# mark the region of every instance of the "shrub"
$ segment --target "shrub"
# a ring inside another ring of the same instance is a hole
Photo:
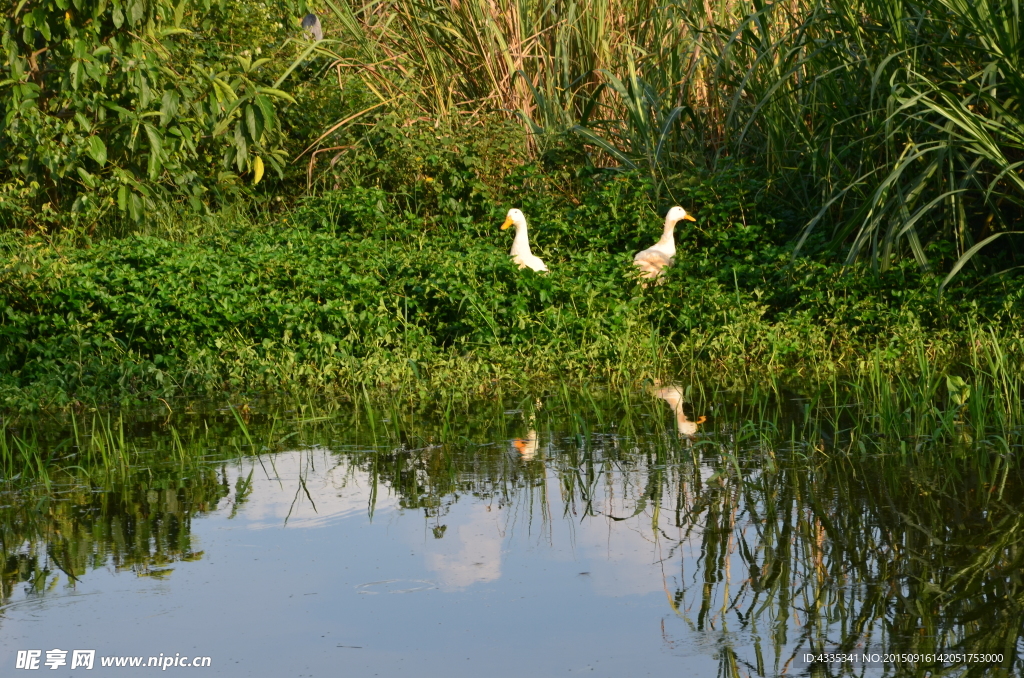
[[[292,97],[276,87],[266,72],[272,60],[261,52],[268,42],[281,44],[286,38],[285,24],[268,11],[254,15],[256,3],[246,0],[212,7],[209,0],[21,0],[4,19],[0,36],[5,62],[0,78],[0,221],[39,226],[74,223],[91,225],[106,214],[138,221],[162,203],[179,202],[199,212],[239,192],[243,179],[256,184],[271,167],[280,173],[285,156],[277,108]],[[234,16],[243,16],[248,46],[239,45],[231,34]]]

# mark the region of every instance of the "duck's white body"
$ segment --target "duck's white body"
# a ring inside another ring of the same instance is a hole
[[[547,267],[540,258],[532,254],[529,243],[527,222],[522,212],[517,209],[510,209],[505,221],[501,227],[502,231],[515,224],[516,233],[510,253],[513,260],[520,268],[529,268],[535,271],[548,271]]]
[[[634,264],[640,269],[642,278],[655,279],[662,275],[666,267],[673,265],[676,251],[674,239],[674,229],[679,220],[696,221],[683,208],[676,206],[669,211],[665,219],[663,233],[660,239],[655,245],[636,254],[634,258]]]

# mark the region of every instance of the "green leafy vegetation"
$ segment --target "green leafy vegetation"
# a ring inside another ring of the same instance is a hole
[[[243,181],[258,184],[267,170],[281,174],[287,158],[280,106],[296,100],[280,88],[282,79],[269,73],[287,50],[283,20],[264,4],[248,0],[226,3],[160,0],[19,0],[3,19],[4,61],[0,83],[0,224],[40,227],[78,225],[93,229],[101,220],[143,222],[155,209],[177,204],[199,213],[237,197]]]
[[[1020,448],[1024,419],[1024,308],[1017,234],[1024,204],[1024,76],[1018,3],[993,0],[806,0],[796,3],[496,2],[231,0],[19,0],[0,17],[0,525],[5,598],[20,581],[39,593],[57,581],[41,553],[70,579],[111,562],[157,577],[171,561],[195,559],[189,522],[227,498],[240,507],[253,488],[242,474],[229,483],[227,464],[247,455],[356,441],[346,461],[431,518],[466,492],[507,502],[556,474],[566,507],[587,506],[604,474],[625,472],[649,505],[675,511],[681,528],[700,528],[704,581],[695,627],[702,629],[737,557],[750,569],[732,596],[764,621],[775,667],[785,665],[787,621],[797,614],[805,639],[838,622],[851,649],[876,624],[893,651],[1015,651],[1020,633]],[[676,227],[677,262],[656,285],[641,286],[631,256],[658,239],[665,210],[678,203],[698,218]],[[644,388],[682,381],[687,407],[709,416],[697,445],[667,429]],[[523,209],[548,274],[517,269],[507,256],[512,237],[497,228],[510,206]],[[518,459],[495,445],[526,423],[569,442],[556,458]],[[266,395],[325,401],[287,405],[295,416],[253,414]],[[327,39],[311,43],[298,20],[310,8],[320,13]],[[129,425],[116,406],[161,409],[161,418]],[[227,411],[194,415],[195,397],[243,403]],[[722,675],[739,675],[736,648],[722,644]],[[677,615],[687,594],[676,590],[668,603]]]
[[[766,379],[801,386],[881,370],[881,377],[956,374],[998,352],[998,373],[1012,375],[1022,359],[1019,289],[991,280],[973,294],[936,297],[935,278],[907,262],[877,277],[844,275],[838,267],[807,259],[791,260],[791,245],[780,243],[755,182],[741,169],[680,188],[702,219],[677,230],[678,259],[663,285],[643,289],[637,282],[630,255],[660,232],[659,216],[649,207],[647,182],[630,176],[584,178],[561,194],[550,176],[527,164],[506,176],[502,184],[532,217],[534,250],[552,267],[548,276],[516,269],[507,254],[510,238],[498,229],[506,200],[473,171],[494,161],[489,143],[457,145],[411,171],[415,179],[392,184],[392,193],[359,185],[327,192],[279,218],[232,222],[180,241],[144,235],[93,241],[88,248],[38,236],[10,235],[5,241],[5,266],[0,271],[0,375],[4,404],[11,408],[59,407],[110,399],[149,399],[203,393],[306,389],[336,392],[411,387],[425,397],[449,390],[483,391],[598,379],[626,385],[685,372],[731,384]]]
[[[718,7],[609,3],[602,14],[572,2],[557,15],[532,5],[390,3],[387,10],[351,2],[319,7],[327,39],[309,43],[298,25],[302,3],[81,3],[24,1],[5,20],[8,79],[0,86],[3,212],[10,226],[0,240],[0,399],[6,409],[29,409],[212,393],[303,389],[349,393],[357,389],[479,390],[598,379],[620,385],[686,373],[732,384],[769,380],[809,391],[850,378],[925,388],[907,380],[929,375],[922,403],[945,391],[945,377],[997,382],[1021,365],[1021,305],[1011,227],[1019,210],[1013,26],[1006,6],[866,2],[769,6],[734,3]],[[661,286],[638,287],[629,257],[658,237],[660,216],[671,204],[683,204],[699,221],[679,227],[677,263]],[[553,269],[547,277],[514,269],[506,254],[510,240],[495,228],[512,205],[527,213],[535,250]],[[966,138],[965,126],[987,131],[986,144]],[[953,96],[961,118],[938,105]]]
[[[1018,241],[1012,238],[1024,207],[1022,100],[1024,85],[1020,56],[1024,38],[1019,3],[996,0],[807,0],[793,4],[738,1],[723,3],[634,1],[568,2],[556,12],[539,2],[485,2],[431,3],[397,0],[383,13],[372,3],[333,3],[334,17],[358,51],[355,57],[338,50],[339,64],[387,64],[409,78],[395,78],[389,68],[361,68],[362,77],[391,98],[403,98],[427,115],[447,118],[485,102],[517,113],[535,134],[534,144],[544,151],[576,149],[572,159],[604,167],[638,170],[651,178],[653,195],[681,203],[677,179],[697,167],[718,171],[724,160],[740,158],[769,172],[774,200],[799,207],[785,233],[798,236],[801,250],[827,245],[848,264],[864,260],[877,270],[886,270],[902,257],[911,255],[921,266],[952,274],[982,250],[1004,267],[1019,265]],[[1002,247],[981,248],[998,239]]]

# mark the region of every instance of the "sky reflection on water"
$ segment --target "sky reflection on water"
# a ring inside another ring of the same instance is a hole
[[[416,675],[682,675],[709,675],[717,670],[711,647],[683,642],[688,627],[665,603],[666,586],[678,587],[678,572],[666,573],[663,548],[654,536],[647,512],[621,522],[602,516],[581,520],[572,514],[540,521],[528,503],[502,505],[463,494],[446,508],[443,537],[435,538],[435,519],[418,510],[398,509],[395,497],[379,497],[371,520],[368,515],[372,484],[366,472],[346,466],[345,459],[317,449],[280,453],[260,464],[252,458],[226,470],[229,485],[254,470],[252,494],[232,519],[233,494],[222,499],[215,510],[192,522],[193,538],[203,555],[199,561],[175,563],[162,579],[100,569],[87,572],[72,589],[62,580],[46,596],[17,593],[3,610],[0,664],[13,666],[16,649],[96,649],[98,655],[202,654],[214,657],[208,675],[395,675],[413,670]],[[605,514],[630,514],[634,508],[629,493],[611,479],[606,494],[595,501]],[[558,478],[548,474],[546,492],[558,496]],[[544,501],[542,487],[525,490],[537,502]]]
[[[1019,665],[1021,623],[1019,545],[1023,525],[1019,482],[1003,473],[998,496],[980,471],[939,491],[950,475],[878,459],[859,466],[814,459],[793,440],[774,442],[749,424],[684,416],[681,391],[647,393],[650,414],[627,436],[627,420],[599,412],[589,419],[510,410],[483,424],[473,418],[441,445],[436,431],[382,418],[370,422],[371,434],[350,422],[304,435],[301,447],[272,422],[251,432],[268,440],[260,457],[227,454],[240,436],[231,418],[222,430],[197,424],[187,446],[211,461],[192,465],[171,454],[102,489],[72,475],[48,488],[6,492],[4,503],[4,600],[0,609],[0,662],[6,676],[19,649],[95,649],[98,656],[209,655],[213,662],[204,675],[241,676],[522,676],[738,676],[813,675],[796,657],[811,648],[917,647],[976,648],[994,638]],[[132,670],[95,666],[95,675],[127,675]],[[891,675],[899,671],[873,666],[862,675]],[[155,456],[166,433],[148,438]]]

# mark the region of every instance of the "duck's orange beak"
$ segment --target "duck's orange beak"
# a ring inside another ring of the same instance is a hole
[[[682,220],[695,221],[697,220],[694,217],[689,214],[685,214]]]
[[[511,217],[507,217],[505,221],[503,223],[500,228],[501,230],[505,230],[509,228],[513,223]]]

